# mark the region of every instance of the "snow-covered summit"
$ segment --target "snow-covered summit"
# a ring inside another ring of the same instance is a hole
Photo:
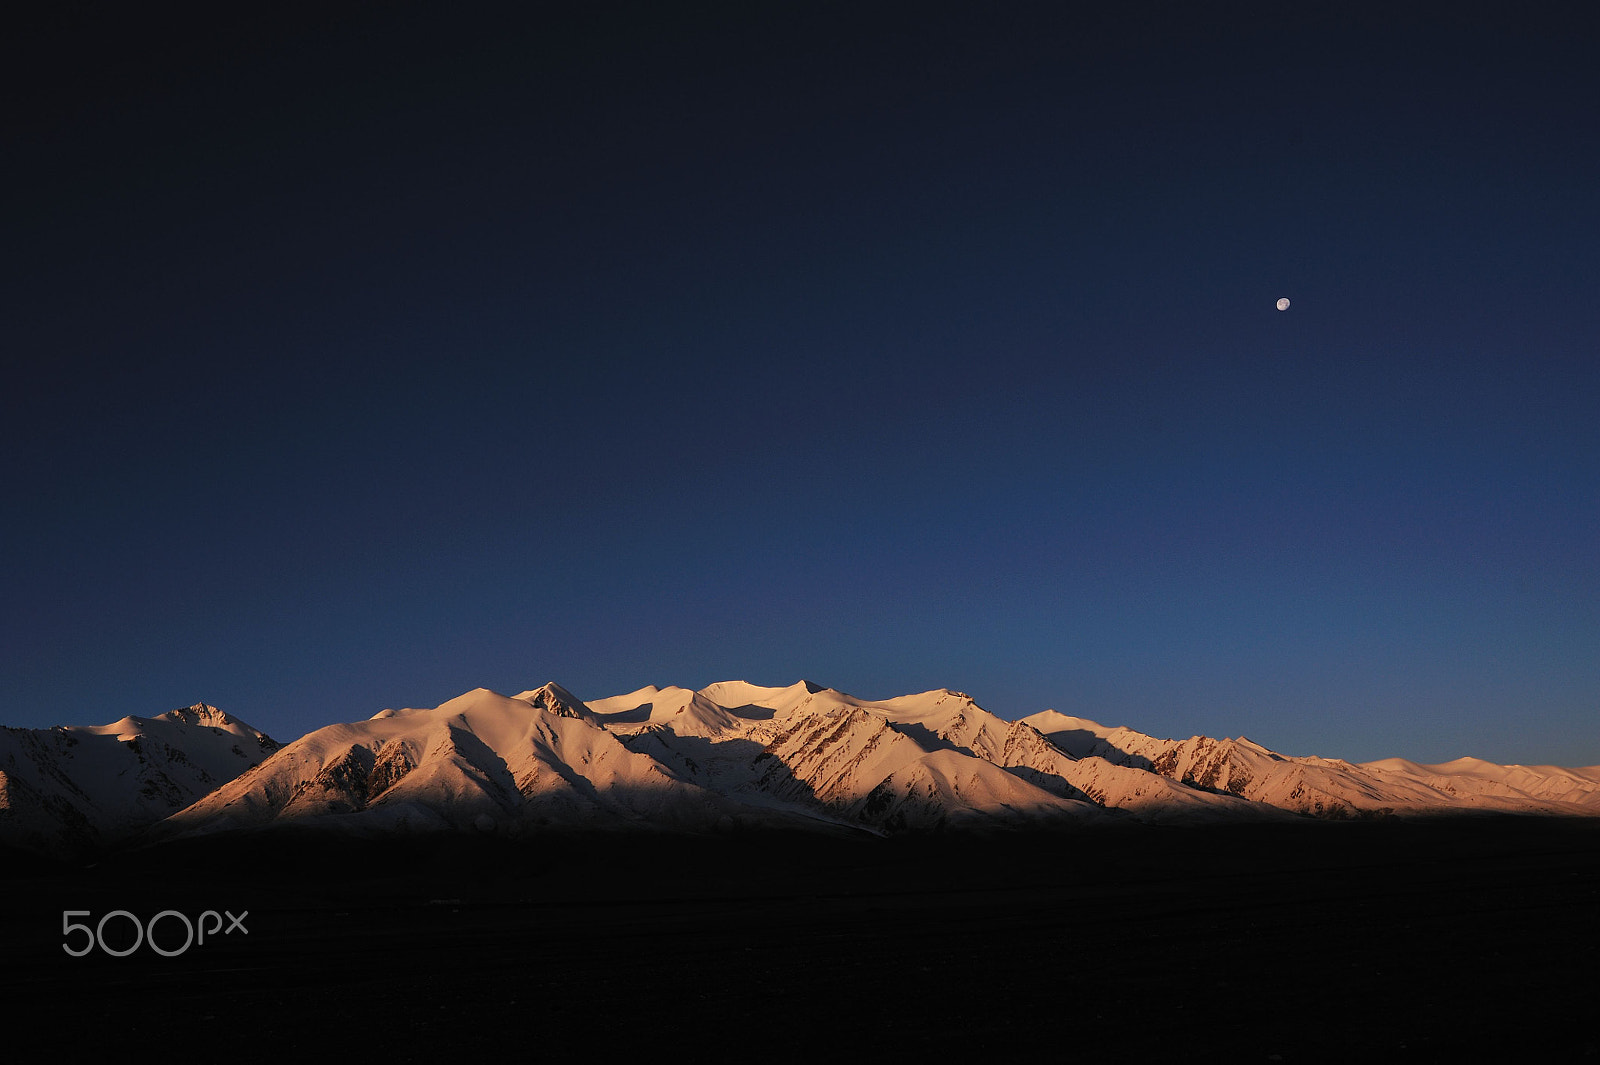
[[[0,728],[0,841],[36,849],[69,853],[94,848],[169,815],[263,761],[280,747],[277,742],[244,722],[208,704],[199,703],[146,718],[131,715],[102,726],[62,726],[36,730]]]

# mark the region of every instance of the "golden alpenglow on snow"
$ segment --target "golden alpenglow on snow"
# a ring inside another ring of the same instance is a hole
[[[650,687],[586,703],[555,683],[510,696],[478,688],[433,708],[384,710],[364,720],[326,726],[283,747],[209,706],[95,728],[6,731],[0,780],[0,828],[11,845],[72,852],[135,837],[160,839],[294,825],[369,836],[437,831],[519,836],[547,831],[610,829],[694,833],[771,827],[878,836],[952,829],[1077,828],[1121,823],[1196,824],[1415,816],[1452,812],[1600,815],[1600,767],[1502,766],[1471,758],[1430,766],[1395,758],[1363,764],[1278,754],[1246,738],[1169,740],[1048,710],[1017,721],[1002,720],[962,693],[941,689],[884,700],[863,699],[805,681],[776,688],[729,680],[698,690]]]

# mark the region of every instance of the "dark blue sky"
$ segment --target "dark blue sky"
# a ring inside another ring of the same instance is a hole
[[[949,685],[1010,718],[1050,707],[1164,735],[1243,734],[1289,754],[1600,764],[1600,144],[1594,134],[1600,40],[1556,6],[1482,12],[1389,6],[801,4],[789,5],[368,6],[182,21],[140,12],[50,14],[16,28],[5,81],[3,677],[0,722],[92,724],[208,700],[282,739],[394,705],[431,705],[479,684],[510,692],[554,679],[587,698],[658,684],[811,679],[872,698]]]

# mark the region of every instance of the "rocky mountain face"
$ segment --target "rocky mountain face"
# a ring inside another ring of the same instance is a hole
[[[34,729],[0,728],[0,843],[59,854],[89,853],[186,807],[265,759],[280,747],[272,738],[214,707],[202,703],[149,718],[127,717],[105,726]]]
[[[1245,739],[1162,739],[1048,711],[1013,723],[994,716],[965,694],[943,689],[876,702],[803,681],[784,688],[734,681],[695,690],[653,687],[586,703],[554,683],[510,697],[479,688],[431,709],[385,710],[368,720],[327,726],[284,746],[206,705],[92,729],[6,730],[0,737],[0,840],[45,849],[92,848],[149,825],[155,838],[298,825],[365,834],[447,830],[511,835],[552,830],[714,831],[762,825],[881,835],[935,830],[1138,823],[1178,824],[1416,815],[1463,810],[1600,815],[1600,768],[1506,767],[1470,759],[1429,767],[1396,759],[1360,765],[1329,758],[1284,756]]]
[[[651,688],[589,704],[596,722],[626,735],[631,748],[648,751],[709,787],[764,805],[777,798],[847,823],[885,832],[940,826],[1017,826],[1041,822],[1101,823],[1123,817],[1162,822],[1198,821],[1220,817],[1272,818],[1276,812],[1234,797],[1212,795],[1096,758],[1081,761],[1066,754],[1029,725],[1000,720],[963,694],[942,689],[885,701],[863,700],[806,682],[783,688],[764,688],[732,681],[697,692]]]

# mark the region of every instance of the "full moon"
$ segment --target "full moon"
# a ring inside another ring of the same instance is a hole
[[[1279,298],[1276,302],[1276,308],[1280,311],[1287,310],[1291,304],[1289,298]]]

